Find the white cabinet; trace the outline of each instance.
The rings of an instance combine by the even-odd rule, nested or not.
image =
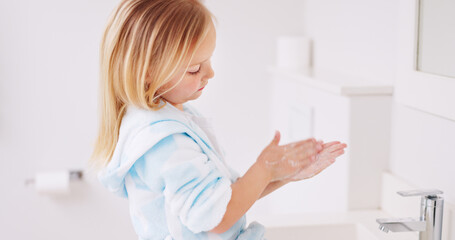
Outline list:
[[[274,68],[269,70],[272,75],[272,93],[270,105],[271,109],[272,129],[278,129],[282,134],[281,144],[313,137],[327,142],[337,140],[347,143],[348,147],[345,154],[341,157],[330,167],[314,178],[290,184],[267,198],[267,204],[270,211],[276,213],[329,212],[335,212],[360,209],[372,209],[379,208],[380,194],[381,173],[387,166],[389,156],[390,126],[390,119],[393,87],[389,85],[376,84],[335,74],[327,74],[316,77],[308,77],[293,71]]]

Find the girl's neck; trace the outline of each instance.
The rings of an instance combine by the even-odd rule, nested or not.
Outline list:
[[[181,111],[185,111],[183,109],[183,104],[179,104],[168,102],[170,104]]]

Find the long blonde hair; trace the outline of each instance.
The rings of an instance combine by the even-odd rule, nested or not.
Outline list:
[[[173,88],[160,93],[158,91],[164,84],[168,83],[179,68],[183,66],[188,57],[192,58],[195,51],[207,34],[211,22],[214,17],[204,5],[198,0],[122,0],[110,16],[102,39],[100,51],[100,114],[99,131],[89,165],[92,170],[97,170],[108,164],[111,159],[118,140],[121,122],[127,106],[131,104],[144,109],[155,110],[161,109],[166,103],[161,95]]]

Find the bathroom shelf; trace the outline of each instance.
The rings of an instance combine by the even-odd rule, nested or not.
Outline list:
[[[357,77],[344,75],[339,73],[335,73],[328,71],[321,71],[311,77],[311,73],[306,73],[302,70],[281,68],[273,66],[271,66],[267,69],[270,73],[288,77],[288,78],[296,81],[301,84],[335,94],[344,96],[365,95],[393,95],[393,85],[381,83],[377,81],[361,79]]]

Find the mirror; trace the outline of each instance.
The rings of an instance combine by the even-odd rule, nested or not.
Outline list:
[[[428,73],[455,78],[455,0],[419,0],[418,21],[417,65],[417,70]]]
[[[399,26],[398,31],[397,66],[397,75],[394,92],[395,100],[404,105],[438,116],[455,121],[455,96],[454,92],[455,88],[455,47],[454,24],[455,0],[400,0]]]

